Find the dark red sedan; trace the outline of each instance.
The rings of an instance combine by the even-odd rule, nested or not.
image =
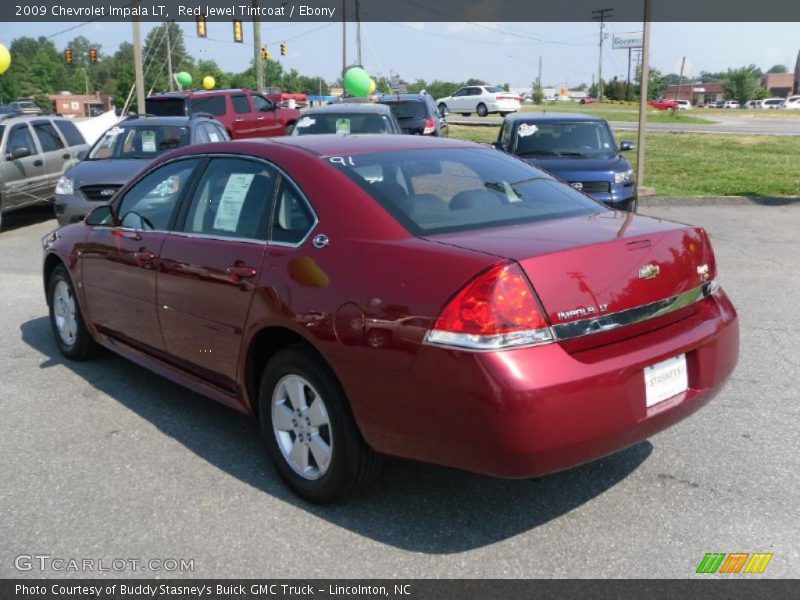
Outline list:
[[[644,439],[696,411],[719,391],[738,360],[738,321],[733,305],[716,283],[716,262],[703,229],[611,210],[555,178],[511,156],[473,143],[416,136],[322,136],[198,145],[164,155],[125,186],[110,205],[97,208],[85,221],[57,230],[45,238],[44,280],[55,339],[62,353],[71,359],[87,359],[98,344],[211,398],[259,418],[267,446],[280,474],[297,493],[317,503],[336,500],[364,485],[376,473],[379,454],[395,455],[508,478],[537,476],[596,459]]]

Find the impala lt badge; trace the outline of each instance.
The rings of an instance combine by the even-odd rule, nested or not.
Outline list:
[[[657,265],[652,263],[644,266],[640,268],[639,273],[639,278],[644,279],[652,279],[659,275],[660,271],[660,267]]]
[[[560,320],[565,320],[577,317],[590,317],[598,313],[603,313],[608,311],[608,304],[600,304],[597,306],[579,307],[573,310],[557,312],[557,318]]]

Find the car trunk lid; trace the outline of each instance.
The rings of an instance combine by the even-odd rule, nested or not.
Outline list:
[[[514,260],[522,266],[538,295],[552,325],[557,326],[628,311],[670,299],[700,288],[706,279],[714,276],[713,256],[705,232],[701,229],[632,214],[609,211],[583,217],[552,220],[529,224],[431,236],[431,240]],[[708,265],[708,273],[703,275],[703,265]]]

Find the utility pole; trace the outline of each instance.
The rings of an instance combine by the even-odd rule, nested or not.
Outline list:
[[[680,72],[679,75],[679,82],[675,98],[677,101],[680,97],[681,90],[682,84],[682,80],[684,72],[686,60],[686,56],[682,57]],[[691,94],[690,99],[691,101]]]
[[[137,112],[141,114],[145,114],[145,106],[144,79],[142,55],[142,46],[140,21],[138,16],[132,16],[134,55],[135,81],[137,104]],[[139,0],[132,0],[131,6],[134,10],[132,11],[134,15],[138,15]]]
[[[346,5],[346,0],[342,0],[342,24],[343,28],[342,33],[342,78],[347,70],[347,48]]]
[[[538,64],[539,62],[538,69],[537,85],[537,89],[536,91],[541,94],[542,86],[542,57],[540,54]]]
[[[591,11],[593,15],[592,20],[599,21],[600,25],[599,50],[599,63],[597,88],[598,92],[598,101],[602,101],[603,95],[602,67],[603,63],[603,58],[604,24],[606,18],[610,16],[613,11],[613,8],[606,8]]]
[[[641,187],[644,183],[645,168],[645,141],[646,115],[648,94],[649,72],[650,23],[651,15],[651,0],[645,0],[644,20],[643,29],[643,43],[641,55],[640,98],[638,132],[637,157],[637,186]]]
[[[630,84],[631,64],[632,48],[628,47],[628,65],[627,69],[626,92],[626,101],[630,101]]]
[[[361,32],[360,9],[360,0],[355,0],[356,33],[357,55],[357,64],[363,67],[361,49],[362,49],[361,42]]]
[[[168,20],[165,24],[165,31],[166,43],[167,57],[168,77],[169,87],[169,91],[174,91],[173,70],[172,66],[171,51],[170,34],[169,36],[170,23]]]
[[[261,22],[258,13],[258,0],[252,0],[252,7],[254,8],[253,25],[254,55],[254,67],[256,78],[256,87],[259,92],[263,91],[265,87],[263,59],[261,52]]]

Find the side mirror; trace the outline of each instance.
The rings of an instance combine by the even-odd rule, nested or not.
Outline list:
[[[77,160],[84,160],[88,155],[88,150],[80,150],[76,156]]]
[[[628,151],[632,150],[636,147],[635,146],[634,142],[628,141],[622,141],[619,146],[620,151]]]
[[[505,151],[505,147],[502,141],[495,141],[491,143],[493,147],[498,150]]]
[[[30,149],[26,147],[14,147],[7,155],[7,160],[15,160],[27,157],[31,155]]]
[[[90,226],[111,226],[113,223],[113,214],[110,205],[101,205],[91,211],[85,218],[85,223]]]

